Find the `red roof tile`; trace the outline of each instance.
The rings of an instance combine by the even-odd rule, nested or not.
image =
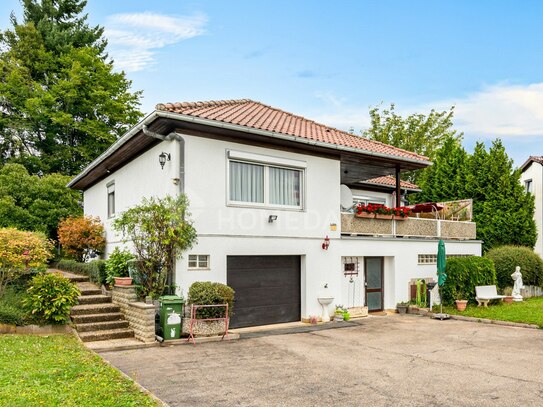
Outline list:
[[[304,138],[320,142],[359,149],[361,153],[365,152],[378,153],[395,157],[423,162],[428,161],[427,157],[395,147],[317,123],[311,120],[247,99],[236,100],[174,103],[158,104],[155,109],[165,111],[212,120]]]
[[[379,177],[366,180],[364,183],[368,183],[393,187],[397,186],[396,185],[395,178],[390,176],[381,176],[383,177]],[[421,189],[415,184],[405,181],[401,180],[403,181],[400,182],[401,188],[407,189],[417,190]]]

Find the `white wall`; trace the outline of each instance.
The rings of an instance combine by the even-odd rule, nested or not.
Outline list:
[[[543,257],[543,165],[535,162],[532,162],[530,166],[521,175],[521,182],[523,186],[526,180],[532,180],[532,192],[535,197],[535,211],[534,215],[538,236],[537,242],[534,251]]]
[[[107,184],[114,180],[115,184],[115,210],[117,215],[130,207],[140,203],[143,197],[162,197],[169,194],[174,195],[178,188],[173,184],[172,179],[178,176],[175,171],[174,159],[166,163],[162,171],[158,157],[161,152],[170,153],[174,151],[173,142],[166,141],[160,143],[123,167],[99,182],[84,192],[84,211],[85,215],[99,216],[105,227],[107,240],[106,255],[110,253],[116,245],[121,244],[121,237],[115,233],[112,228],[113,217],[108,219],[107,208]]]

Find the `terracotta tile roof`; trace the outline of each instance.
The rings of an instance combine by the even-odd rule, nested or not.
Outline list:
[[[535,162],[540,164],[543,165],[543,156],[530,156],[520,167],[522,171],[526,168],[527,168],[530,163]]]
[[[372,184],[389,186],[391,187],[395,187],[396,185],[395,178],[390,176],[381,176],[383,177],[379,177],[366,180],[364,183],[368,183]],[[403,180],[400,182],[401,188],[415,190],[420,190],[419,186],[415,184]]]
[[[424,162],[429,161],[427,157],[382,143],[317,123],[313,121],[249,99],[235,100],[157,104],[156,110],[171,112],[253,128],[300,137],[320,142],[358,149],[362,152],[378,153],[400,158]]]

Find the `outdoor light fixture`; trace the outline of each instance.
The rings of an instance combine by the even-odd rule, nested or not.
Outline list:
[[[171,160],[171,155],[168,153],[162,152],[159,156],[159,162],[161,166],[161,169],[163,169],[166,162]]]
[[[277,220],[278,216],[276,215],[269,215],[268,220],[269,223],[272,223]]]
[[[326,236],[323,243],[322,244],[322,249],[324,250],[328,250],[330,243],[330,238],[327,236]]]

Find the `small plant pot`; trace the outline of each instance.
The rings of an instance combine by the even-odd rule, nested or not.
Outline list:
[[[334,319],[335,322],[340,322],[344,320],[344,315],[342,314],[335,314]]]
[[[132,285],[132,278],[130,277],[114,277],[115,282],[115,286],[128,286]]]
[[[466,310],[468,301],[466,300],[456,300],[455,303],[456,303],[456,307],[458,311],[462,312]]]
[[[503,302],[506,303],[512,303],[513,301],[513,297],[511,296],[507,296],[503,298]]]
[[[399,314],[406,314],[407,312],[407,310],[408,306],[406,305],[397,305],[397,309]]]

